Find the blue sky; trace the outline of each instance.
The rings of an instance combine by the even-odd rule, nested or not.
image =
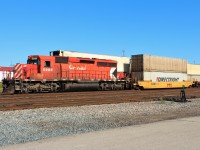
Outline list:
[[[125,56],[129,57],[134,54],[148,54],[186,59],[191,63],[196,63],[200,64],[200,1],[198,0],[110,0],[0,0],[0,66],[8,66],[19,62],[25,63],[28,55],[36,54],[45,55],[49,55],[49,51],[60,49],[73,50],[73,51],[95,53],[122,56],[122,50],[125,50]]]

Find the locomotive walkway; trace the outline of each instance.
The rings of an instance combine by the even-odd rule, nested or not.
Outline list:
[[[180,96],[180,89],[164,89],[162,90],[138,90],[116,91],[101,91],[79,92],[74,92],[56,93],[52,93],[32,94],[4,95],[0,95],[0,111],[12,110],[29,109],[39,108],[60,107],[72,106],[93,105],[107,104],[116,103],[136,102],[145,101],[151,101],[160,99],[161,100],[165,97],[176,96]],[[200,88],[190,88],[185,90],[186,94],[186,96],[196,98],[200,98]]]

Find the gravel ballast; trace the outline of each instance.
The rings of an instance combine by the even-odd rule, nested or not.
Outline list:
[[[0,146],[21,143],[38,140],[46,138],[60,136],[76,134],[107,129],[112,128],[135,125],[154,122],[164,120],[187,117],[196,116],[200,116],[200,99],[192,99],[191,102],[180,103],[169,101],[138,102],[132,103],[111,104],[107,105],[98,105],[88,106],[72,107],[44,108],[28,110],[4,111],[0,111]]]

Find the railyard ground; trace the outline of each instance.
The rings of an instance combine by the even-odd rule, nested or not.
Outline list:
[[[55,137],[72,135],[115,128],[145,124],[165,120],[170,120],[178,118],[183,118],[196,116],[200,116],[200,99],[191,99],[190,102],[180,103],[181,102],[164,101],[138,102],[115,104],[94,105],[90,106],[84,106],[52,108],[44,108],[27,110],[5,111],[0,111],[0,146],[13,145],[13,144],[24,143],[31,141],[35,141],[48,138]]]
[[[0,147],[0,149],[5,150],[53,150],[57,149],[62,150],[119,150],[131,150],[135,149],[144,150],[199,150],[200,145],[199,140],[200,142],[200,132],[198,132],[200,129],[200,117],[192,117],[188,118],[181,118],[173,120],[169,120],[140,125],[120,128],[110,129],[102,131],[99,131],[82,134],[69,136],[58,137],[46,139],[38,141],[31,142],[23,144],[12,145],[4,147]]]

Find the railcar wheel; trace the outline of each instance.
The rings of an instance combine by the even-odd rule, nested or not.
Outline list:
[[[110,90],[114,90],[114,86],[113,84],[110,86]]]

